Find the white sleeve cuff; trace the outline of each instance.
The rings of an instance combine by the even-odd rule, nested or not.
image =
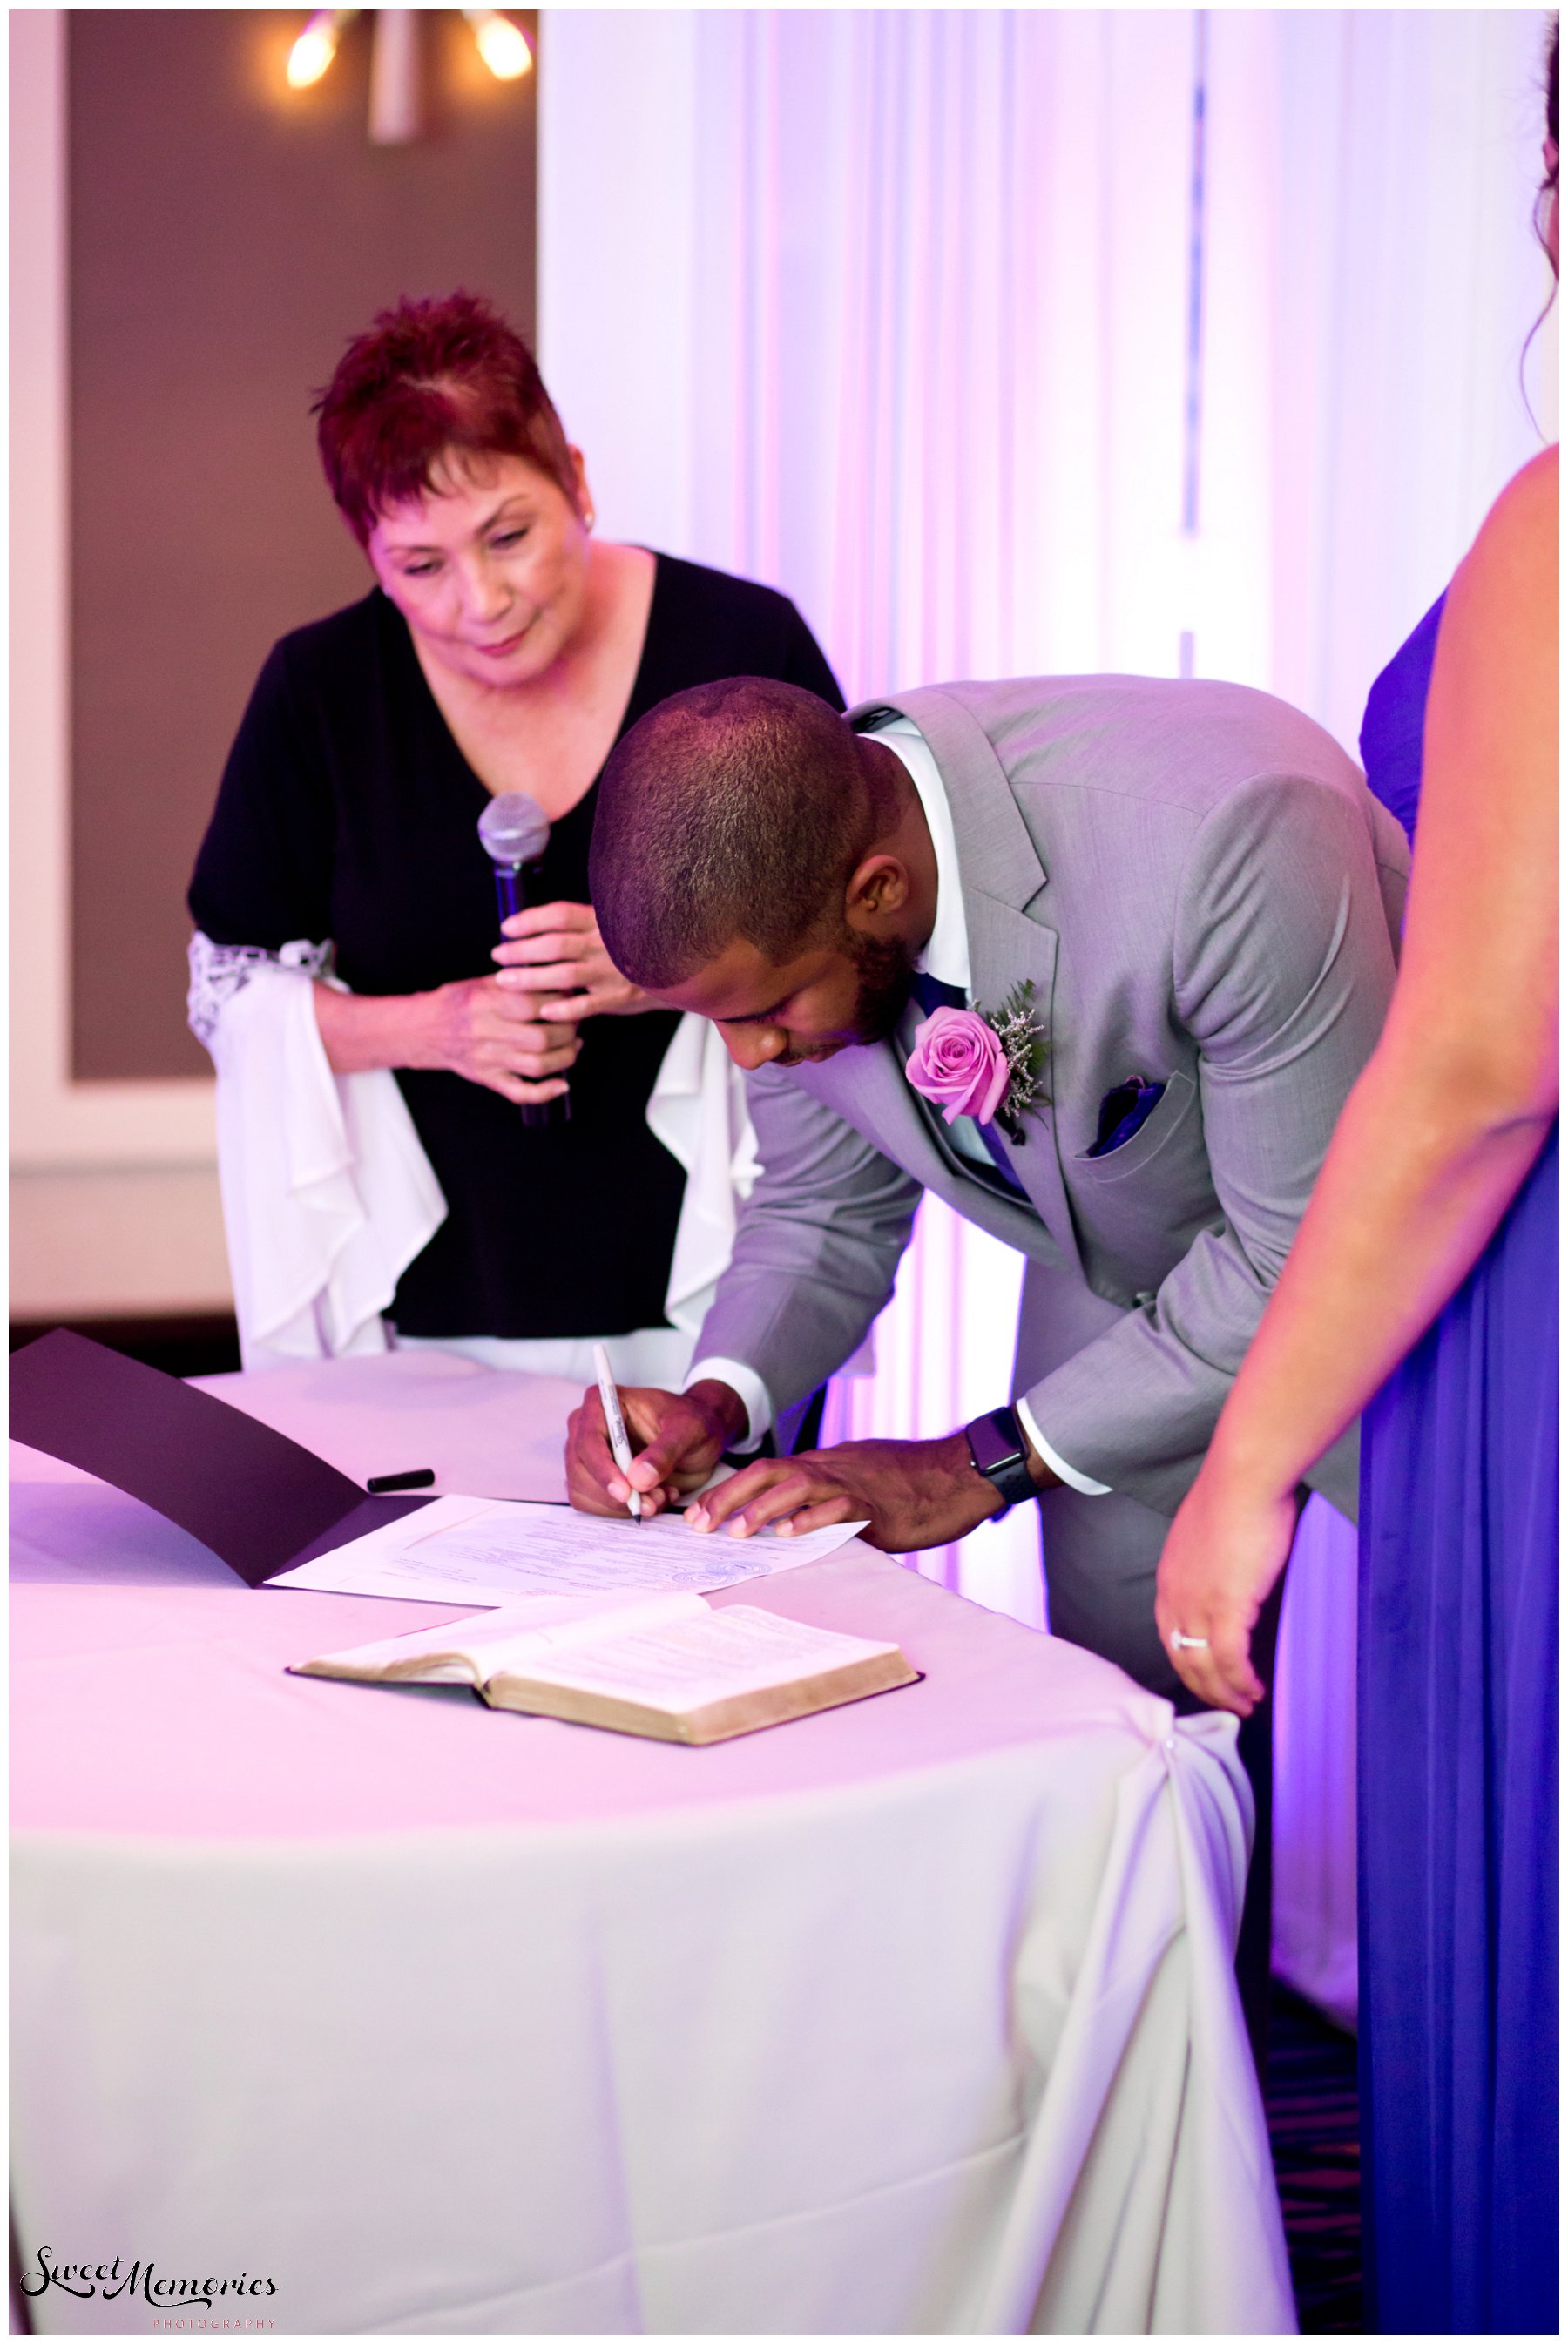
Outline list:
[[[756,1450],[774,1420],[769,1393],[755,1371],[734,1359],[720,1356],[703,1359],[693,1364],[684,1379],[683,1390],[690,1390],[695,1383],[708,1379],[725,1382],[739,1396],[747,1414],[746,1436],[730,1443],[732,1453],[748,1454]]]
[[[1026,1400],[1020,1399],[1014,1403],[1015,1410],[1030,1442],[1042,1460],[1065,1485],[1087,1496],[1095,1497],[1111,1493],[1110,1485],[1095,1480],[1066,1462],[1055,1450],[1042,1434]]]

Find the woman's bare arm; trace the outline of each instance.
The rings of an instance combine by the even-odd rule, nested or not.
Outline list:
[[[1246,1653],[1250,1625],[1288,1551],[1296,1484],[1431,1322],[1479,1258],[1527,1173],[1556,1112],[1557,824],[1557,450],[1526,466],[1502,495],[1452,584],[1442,624],[1427,711],[1421,805],[1401,971],[1384,1035],[1344,1112],[1277,1291],[1236,1381],[1199,1481],[1176,1521],[1161,1562],[1160,1630],[1209,1635],[1209,1649],[1175,1655],[1187,1682],[1206,1699],[1246,1711],[1261,1694]]]
[[[495,1090],[516,1105],[541,1103],[566,1091],[565,1074],[580,1050],[576,1026],[538,1022],[538,995],[503,990],[496,977],[482,977],[460,981],[412,995],[379,996],[347,994],[318,982],[314,989],[316,1016],[329,1064],[339,1074],[385,1067],[448,1070]]]

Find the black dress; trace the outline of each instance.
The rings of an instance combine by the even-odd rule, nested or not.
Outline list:
[[[337,974],[359,995],[405,995],[493,971],[498,924],[491,870],[475,829],[489,795],[459,749],[424,680],[405,621],[378,589],[359,603],[281,639],[265,663],[231,752],[187,896],[193,920],[216,945],[278,948],[292,939],[334,940]],[[499,1094],[450,1072],[399,1070],[396,1077],[450,1208],[443,1225],[402,1276],[389,1314],[400,1334],[426,1337],[560,1338],[618,1334],[661,1325],[684,1173],[645,1124],[646,1104],[678,1019],[670,1012],[588,1019],[571,1078],[572,1121],[532,1130]],[[660,554],[642,652],[621,732],[674,692],[748,673],[791,682],[845,707],[826,659],[791,601],[762,586]],[[588,902],[588,854],[598,783],[552,828],[533,900]]]

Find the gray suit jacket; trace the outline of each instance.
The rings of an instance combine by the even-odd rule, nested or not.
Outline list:
[[[764,1166],[696,1349],[751,1364],[782,1410],[845,1361],[886,1301],[925,1188],[1041,1266],[1059,1325],[1027,1399],[1045,1436],[1073,1466],[1164,1514],[1173,1513],[1195,1475],[1224,1399],[1279,1274],[1346,1096],[1378,1038],[1391,991],[1409,855],[1402,834],[1337,744],[1311,721],[1269,695],[1221,683],[1102,676],[948,684],[892,696],[929,743],[946,786],[956,835],[976,1004],[993,1010],[1019,979],[1030,978],[1049,1047],[1044,1105],[1009,1153],[1028,1204],[992,1188],[948,1145],[941,1120],[908,1086],[895,1043],[849,1050],[821,1065],[763,1070],[747,1084]],[[1102,1098],[1134,1075],[1165,1082],[1164,1097],[1128,1144],[1093,1157]],[[1330,1495],[1354,1507],[1342,1461],[1320,1476]]]

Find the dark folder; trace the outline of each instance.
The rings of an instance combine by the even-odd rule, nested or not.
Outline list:
[[[219,1399],[79,1335],[58,1329],[11,1355],[9,1432],[13,1438],[99,1477],[149,1506],[203,1542],[252,1587],[432,1502],[429,1495],[374,1497],[314,1453]]]

